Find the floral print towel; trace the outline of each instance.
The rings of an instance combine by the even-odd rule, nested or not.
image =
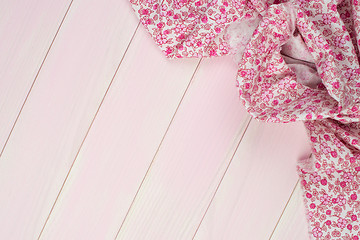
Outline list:
[[[360,22],[360,3],[356,0],[295,0],[291,1],[237,0],[130,0],[134,10],[155,41],[168,58],[196,57],[210,57],[232,54],[239,65],[236,82],[241,100],[249,113],[257,119],[269,122],[280,122],[284,123],[302,120],[307,130],[312,148],[312,158],[299,161],[298,168],[308,219],[311,239],[335,239],[356,240],[360,239],[360,172],[360,70],[359,66]]]

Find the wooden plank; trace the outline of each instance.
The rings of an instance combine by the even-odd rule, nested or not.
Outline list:
[[[87,0],[78,0],[73,3],[31,92],[0,160],[0,219],[1,223],[0,234],[0,239],[37,239],[72,163],[86,134],[108,86],[137,26],[138,21],[129,7],[129,3],[125,1],[109,0],[105,1]]]
[[[46,55],[69,5],[71,0],[60,1],[38,0],[30,0],[26,1],[20,0],[6,0],[0,2],[0,34],[1,38],[0,51],[0,144],[0,154],[4,146],[28,93]]]
[[[289,239],[296,240],[303,240],[310,239],[309,234],[308,226],[305,214],[305,209],[303,200],[302,191],[300,187],[300,182],[298,182],[294,191],[277,225],[273,234],[269,240],[285,240]]]
[[[138,188],[169,124],[199,62],[199,59],[167,60],[142,27],[137,32],[121,65],[118,72],[85,142],[77,158],[67,181],[43,233],[43,239],[114,239],[122,221],[125,217]]]
[[[194,239],[198,240],[237,239],[263,240],[269,238],[282,212],[298,178],[296,170],[296,163],[297,159],[308,156],[310,150],[302,123],[290,124],[272,124],[256,121],[252,121],[246,133],[239,146],[219,189],[206,214]]]
[[[117,239],[191,239],[210,201],[226,167],[232,156],[238,143],[248,124],[250,117],[241,106],[235,84],[237,66],[232,61],[230,57],[203,60],[179,109],[144,181],[124,223],[119,232]]]

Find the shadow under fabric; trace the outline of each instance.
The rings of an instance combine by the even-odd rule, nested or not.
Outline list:
[[[168,58],[198,57],[212,57],[232,54],[238,65],[238,72],[236,81],[240,98],[249,113],[255,118],[263,121],[284,123],[303,120],[312,146],[312,158],[298,161],[298,168],[308,221],[310,239],[339,239],[358,240],[360,235],[360,144],[360,70],[359,66],[360,24],[360,2],[353,0],[336,1],[326,0],[267,1],[258,0],[130,0],[132,6],[142,23]]]

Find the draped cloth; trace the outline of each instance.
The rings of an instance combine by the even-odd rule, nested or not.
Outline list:
[[[241,101],[247,110],[254,118],[268,122],[286,123],[302,120],[307,130],[312,149],[312,156],[308,159],[298,161],[298,169],[308,222],[310,239],[339,239],[358,240],[360,236],[360,173],[360,70],[359,66],[360,24],[360,3],[356,0],[295,0],[291,1],[237,0],[130,0],[134,10],[157,44],[168,58],[199,57],[212,57],[232,54],[238,65],[236,85]]]

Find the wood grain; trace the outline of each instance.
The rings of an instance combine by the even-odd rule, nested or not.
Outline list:
[[[119,228],[130,206],[139,186],[164,135],[198,64],[200,59],[186,59],[179,61],[166,59],[143,28],[139,28],[125,57],[87,138],[77,158],[67,181],[46,227],[43,234],[43,239],[114,239]]]
[[[233,160],[207,213],[194,239],[198,240],[237,239],[244,239],[261,240],[269,238],[289,198],[294,186],[298,179],[296,171],[296,160],[308,155],[310,150],[307,141],[305,131],[301,123],[293,124],[272,124],[256,121],[252,121],[243,138],[237,150]]]
[[[71,1],[69,0],[62,1],[32,0],[25,1],[19,0],[6,0],[0,2],[0,34],[1,38],[0,51],[0,150],[0,155],[30,89],[39,71],[69,5]]]
[[[240,104],[237,91],[235,86],[236,66],[230,58],[204,59],[203,60],[179,109],[144,181],[117,238],[118,239],[191,239],[213,195],[225,169],[233,154],[238,142],[245,130],[250,118]]]
[[[302,191],[300,187],[300,182],[298,182],[289,202],[286,207],[274,232],[270,240],[285,240],[289,239],[298,240],[305,240],[310,239],[309,235],[308,224],[305,215],[305,208],[303,200]]]
[[[115,0],[101,1],[79,0],[73,3],[31,92],[1,158],[0,165],[0,187],[1,191],[0,202],[0,217],[2,224],[0,231],[0,239],[37,239],[71,165],[110,82],[136,28],[138,21],[130,10],[128,2]]]

